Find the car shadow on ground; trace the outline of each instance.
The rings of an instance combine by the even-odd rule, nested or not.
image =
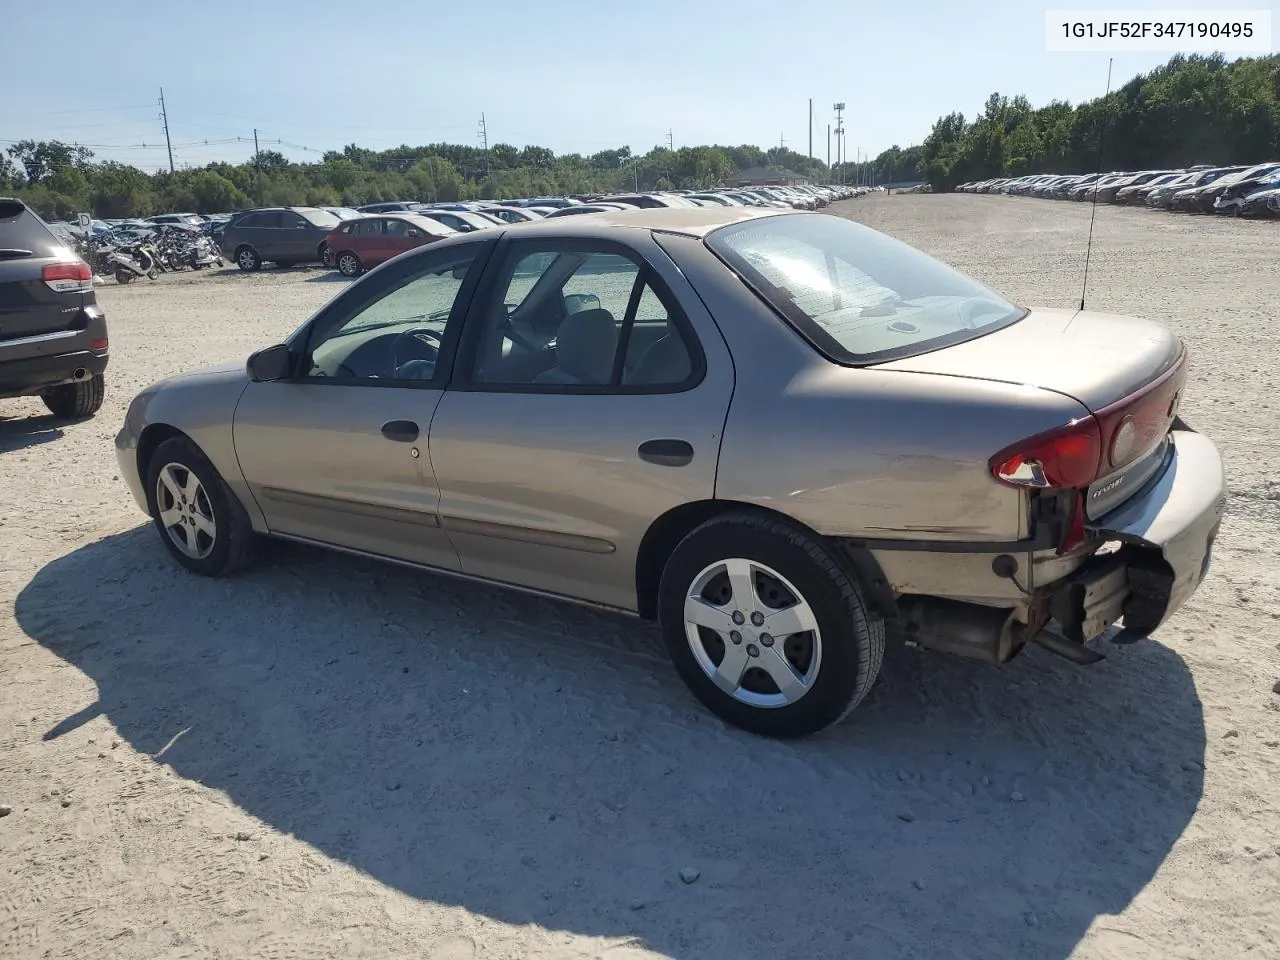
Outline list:
[[[85,418],[70,420],[41,415],[11,417],[0,415],[0,454],[19,450],[60,439],[64,434],[62,427],[89,419]]]
[[[45,566],[19,595],[15,615],[27,634],[96,682],[99,700],[44,733],[55,740],[102,713],[132,745],[185,777],[227,793],[245,812],[413,897],[463,907],[507,924],[532,923],[589,935],[630,936],[671,957],[1067,957],[1098,916],[1120,913],[1151,879],[1194,814],[1203,786],[1204,734],[1200,701],[1183,659],[1156,641],[1105,647],[1109,660],[1084,670],[1034,649],[1003,668],[894,648],[873,694],[845,724],[806,742],[770,742],[724,726],[692,701],[659,651],[655,628],[640,621],[308,548],[278,546],[257,569],[227,581],[202,580],[178,569],[146,526],[83,547]],[[690,886],[678,874],[686,866],[701,872]]]

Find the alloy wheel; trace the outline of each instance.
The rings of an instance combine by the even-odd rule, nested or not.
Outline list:
[[[208,495],[195,473],[181,463],[168,463],[159,471],[155,493],[157,510],[160,521],[175,547],[186,556],[198,560],[208,557],[213,550],[216,540],[216,521]]]
[[[718,561],[704,568],[692,582],[684,603],[685,635],[697,664],[719,689],[740,702],[757,708],[776,708],[793,704],[813,688],[821,667],[822,639],[814,610],[793,584],[771,567],[757,561],[739,558]]]

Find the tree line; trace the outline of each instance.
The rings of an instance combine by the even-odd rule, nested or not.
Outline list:
[[[1074,106],[1059,100],[1035,109],[1024,96],[990,95],[980,115],[969,121],[958,111],[939,118],[920,148],[917,173],[936,190],[948,190],[960,182],[1031,173],[1078,173],[1095,171],[1179,168],[1197,164],[1248,164],[1280,159],[1280,55],[1228,61],[1217,55],[1176,56],[1146,75],[1138,75],[1106,96]]]
[[[706,188],[723,184],[742,170],[754,167],[785,169],[822,182],[831,175],[824,163],[784,148],[703,146],[669,149],[659,146],[640,156],[625,146],[588,155],[555,153],[545,147],[496,144],[489,148],[441,143],[376,151],[350,144],[340,151],[327,151],[317,163],[297,163],[270,149],[245,164],[211,163],[201,168],[150,173],[115,161],[96,162],[92,150],[56,141],[23,140],[0,155],[0,193],[16,193],[48,219],[65,219],[85,210],[103,218],[129,218],[174,211],[227,212],[258,205],[295,205],[356,206],[381,201],[412,200],[430,202],[683,188]]]

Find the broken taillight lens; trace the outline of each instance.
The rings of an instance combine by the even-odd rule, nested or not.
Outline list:
[[[1102,438],[1098,422],[1090,415],[1058,429],[1032,437],[1011,446],[992,457],[989,463],[992,475],[1001,483],[1018,488],[1063,489],[1086,487],[1098,478],[1102,451]]]

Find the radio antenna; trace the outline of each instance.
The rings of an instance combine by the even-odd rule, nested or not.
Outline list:
[[[1099,132],[1099,145],[1095,179],[1091,187],[1092,197],[1090,223],[1086,251],[1086,257],[1079,310],[1084,311],[1091,251],[1092,238],[1095,220],[1099,180],[1100,182],[1107,121],[1106,100],[1109,96],[1111,80],[1113,58],[1109,58],[1106,91],[1103,100],[1104,111]]]

